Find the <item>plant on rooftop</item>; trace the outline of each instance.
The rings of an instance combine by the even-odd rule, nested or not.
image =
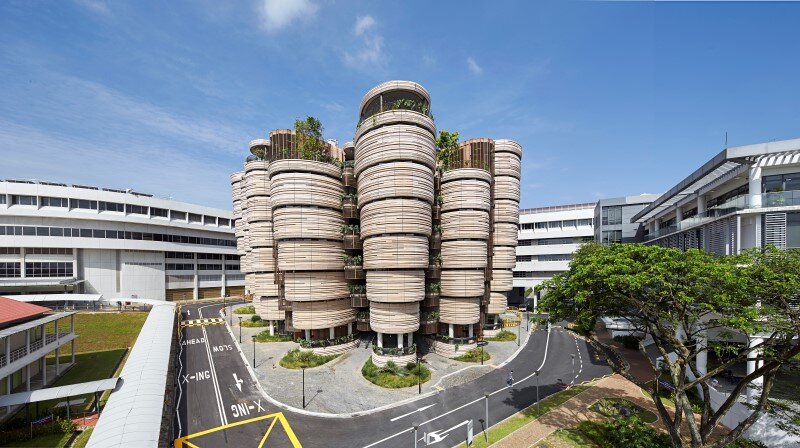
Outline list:
[[[447,171],[451,166],[453,158],[459,146],[459,132],[454,132],[452,133],[446,130],[440,130],[439,136],[436,140],[438,150],[437,153],[437,161],[441,162],[441,167],[443,171]]]

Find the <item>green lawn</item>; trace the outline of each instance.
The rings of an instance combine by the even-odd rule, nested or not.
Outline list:
[[[252,305],[247,305],[234,309],[233,312],[235,314],[255,314],[255,307]]]
[[[82,352],[99,351],[132,347],[143,325],[148,313],[144,312],[133,312],[115,313],[105,312],[103,313],[79,313],[75,315],[75,332],[77,336],[75,344],[76,352]]]
[[[582,433],[574,429],[559,429],[533,447],[537,448],[545,445],[551,448],[594,448],[595,445],[586,439]]]
[[[513,332],[506,330],[502,330],[496,335],[492,337],[485,338],[486,341],[507,342],[516,341],[517,334]]]
[[[310,351],[302,351],[298,349],[292,349],[280,360],[279,364],[283,367],[289,369],[296,369],[317,367],[326,363],[338,357],[340,355],[317,355]]]
[[[30,440],[3,445],[5,447],[21,447],[61,448],[66,447],[66,445],[73,433],[67,434],[51,434],[38,437]]]
[[[537,411],[537,405],[534,404],[502,422],[490,428],[488,432],[489,443],[487,443],[483,433],[476,434],[472,447],[477,448],[484,448],[498,441],[558,406],[592,386],[594,382],[587,384],[577,385],[541,400],[540,405],[540,410]],[[465,447],[465,443],[458,446]]]
[[[655,423],[658,419],[656,414],[626,399],[620,398],[604,398],[592,404],[589,409],[610,418],[618,418],[623,417],[620,413],[620,406],[628,409],[630,416],[636,416],[645,423]]]
[[[77,437],[73,443],[72,448],[85,448],[92,433],[93,428],[89,428],[81,432]]]

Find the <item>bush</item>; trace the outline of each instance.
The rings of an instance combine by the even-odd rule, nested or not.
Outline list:
[[[370,357],[366,362],[362,368],[362,375],[369,381],[379,386],[386,388],[401,388],[415,386],[420,382],[424,383],[430,380],[431,374],[430,370],[422,364],[417,370],[416,363],[409,363],[403,368],[398,367],[394,362],[389,361],[382,369],[375,365]]]
[[[246,305],[248,306],[244,306],[234,309],[233,313],[236,314],[254,314],[256,313],[255,308],[253,305]]]
[[[655,423],[658,419],[656,414],[628,400],[620,398],[604,398],[594,403],[590,406],[591,410],[599,413],[607,417],[614,418],[621,418],[634,416],[640,419],[645,423]]]
[[[601,448],[633,447],[642,448],[671,448],[671,442],[669,436],[659,432],[652,427],[644,423],[636,417],[617,419],[609,422],[586,421],[579,423],[577,429],[588,439]]]
[[[70,420],[63,419],[56,417],[55,421],[45,424],[33,426],[32,432],[33,438],[54,434],[68,434],[73,433],[76,429],[75,424]],[[14,428],[4,428],[0,433],[0,445],[4,446],[27,441],[31,438],[31,428],[27,424]]]
[[[626,348],[634,350],[639,350],[639,344],[641,340],[640,338],[632,335],[624,335],[622,336],[616,336],[612,339],[621,343]]]
[[[765,444],[761,442],[748,439],[739,439],[725,446],[725,448],[769,448]]]
[[[490,356],[488,352],[479,348],[475,348],[469,350],[462,355],[452,358],[453,359],[458,361],[467,362],[481,362],[481,357],[485,361],[489,360]]]
[[[287,342],[292,340],[292,337],[288,335],[283,335],[279,334],[271,335],[268,330],[266,330],[256,335],[256,342]]]
[[[492,337],[486,338],[487,341],[506,342],[512,341],[516,341],[516,337],[517,335],[513,332],[506,330],[502,330],[496,335]]]
[[[252,315],[250,319],[251,322],[260,322],[262,320],[260,316],[258,315]]]
[[[318,355],[310,351],[302,351],[296,348],[291,350],[281,359],[279,363],[282,367],[290,369],[310,368],[322,365],[338,357],[340,355]]]

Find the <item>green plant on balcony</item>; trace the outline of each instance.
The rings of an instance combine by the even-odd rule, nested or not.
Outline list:
[[[346,267],[358,267],[362,266],[363,262],[363,257],[359,255],[351,256],[346,255],[342,257]]]
[[[440,315],[439,311],[429,311],[427,312],[423,312],[421,315],[422,320],[425,321],[434,321],[438,320]]]
[[[354,161],[352,160],[347,160],[342,163],[342,167],[345,168],[349,168],[354,167]]]
[[[440,235],[441,235],[443,230],[441,225],[439,224],[438,224],[433,227],[433,229],[434,233]]]
[[[441,284],[438,282],[433,282],[428,284],[428,292],[437,293],[441,292]]]
[[[369,311],[359,311],[356,316],[357,319],[360,320],[369,320]]]
[[[366,285],[362,284],[349,284],[348,288],[351,294],[364,294],[366,291]]]
[[[341,230],[343,234],[355,235],[359,234],[360,230],[360,226],[359,225],[351,224],[346,224],[348,225],[343,225],[341,226]]]
[[[437,161],[441,163],[441,167],[443,171],[450,169],[455,155],[458,150],[459,143],[459,132],[454,132],[452,133],[446,130],[440,130],[439,136],[436,140],[438,149],[437,154]]]
[[[355,193],[348,193],[346,194],[342,194],[340,197],[342,201],[342,203],[350,203],[354,204],[356,203],[358,199],[358,195]]]
[[[428,105],[423,101],[416,101],[412,99],[399,99],[390,104],[390,110],[396,110],[401,109],[415,111],[423,114],[428,115],[429,109]]]
[[[430,263],[432,265],[441,266],[442,262],[442,258],[440,254],[432,257],[431,256]]]
[[[379,347],[376,345],[373,346],[373,352],[378,355],[387,356],[399,356],[412,354],[416,353],[416,344],[412,344],[411,346],[407,347]]]

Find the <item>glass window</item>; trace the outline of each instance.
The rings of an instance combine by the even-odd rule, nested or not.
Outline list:
[[[578,222],[578,226],[581,227],[591,227],[592,225],[592,219],[590,218],[588,219],[579,219]]]
[[[37,226],[36,231],[37,236],[50,236],[50,231],[49,227],[38,227]]]
[[[576,227],[576,220],[566,220],[564,221],[563,222],[563,227],[568,228],[572,228]]]
[[[534,228],[537,230],[545,230],[547,227],[547,223],[545,222],[536,222]]]
[[[148,208],[149,207],[136,205],[128,204],[126,206],[126,213],[131,214],[148,215]]]
[[[164,217],[164,218],[168,217],[169,210],[165,209],[153,207],[150,207],[150,216],[153,217]]]
[[[622,206],[610,206],[608,207],[603,207],[602,212],[602,225],[617,225],[622,224]]]
[[[223,227],[230,227],[230,220],[225,218],[218,218],[218,226]]]
[[[102,211],[125,212],[125,207],[123,203],[107,202],[101,201],[99,204],[101,212]]]
[[[25,262],[25,269],[26,277],[38,278],[51,277],[69,277],[73,276],[73,262]]]
[[[44,207],[61,207],[65,208],[68,207],[68,198],[50,197],[41,197],[41,205]]]
[[[800,248],[800,213],[787,213],[786,234],[786,242],[787,248]]]
[[[11,195],[11,205],[37,205],[37,196],[17,195]]]
[[[204,224],[209,225],[216,225],[216,217],[210,216],[204,216]]]
[[[21,263],[17,262],[0,262],[0,278],[15,278],[21,276]]]
[[[27,227],[22,227],[22,235],[25,236],[35,236],[36,232],[36,228],[34,227],[29,227],[25,226]]]
[[[184,212],[172,210],[171,213],[171,219],[176,220],[180,220],[185,221],[186,219],[186,213]]]
[[[525,256],[516,256],[516,261],[519,262],[528,262],[532,261],[532,256],[528,255],[523,255]]]
[[[200,223],[202,222],[202,218],[201,215],[192,213],[189,213],[188,217],[188,221],[191,223]]]
[[[71,209],[91,209],[98,210],[98,205],[97,201],[94,201],[82,199],[70,199],[69,201]]]
[[[620,243],[622,239],[622,230],[613,230],[611,231],[602,231],[602,243],[607,244]]]
[[[0,204],[6,204],[7,200],[6,196],[7,195],[3,194],[1,195],[0,196]]]

